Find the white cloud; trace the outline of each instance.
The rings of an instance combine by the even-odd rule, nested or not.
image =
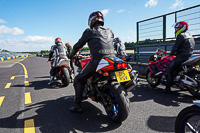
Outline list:
[[[4,38],[6,36],[0,36],[0,38]]]
[[[110,9],[105,9],[101,11],[105,17],[107,15]]]
[[[126,11],[122,9],[121,9],[116,11],[118,12],[116,13],[121,13]]]
[[[173,6],[170,7],[170,9],[176,9],[178,7],[183,8],[183,6],[184,2],[182,0],[178,1],[180,0],[175,0],[175,3],[171,5]]]
[[[13,35],[17,35],[24,34],[24,30],[20,29],[16,27],[14,28],[10,28],[4,25],[1,25],[0,28],[0,34],[6,34]]]
[[[28,36],[24,38],[14,39],[10,39],[0,40],[0,47],[2,47],[7,50],[12,51],[36,51],[45,50],[49,50],[52,44],[53,46],[54,42],[54,38],[53,37],[41,36]]]
[[[147,6],[152,7],[153,7],[157,5],[158,1],[159,0],[148,0],[150,1],[146,2],[145,7],[149,7]]]
[[[136,42],[136,32],[134,31],[128,31],[128,33],[129,35],[125,37],[122,37],[122,41],[125,42]]]
[[[53,37],[39,36],[27,36],[27,37],[19,39],[6,39],[5,41],[8,45],[11,44],[40,44],[49,43],[53,43],[54,42],[54,38]]]
[[[0,23],[6,23],[6,21],[2,19],[0,19]]]

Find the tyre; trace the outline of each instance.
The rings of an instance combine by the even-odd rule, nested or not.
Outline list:
[[[149,68],[146,73],[146,79],[147,81],[152,87],[156,87],[157,86],[161,83],[161,79],[157,77],[155,77],[154,73],[151,73]]]
[[[192,94],[194,97],[199,98],[200,98],[200,90],[199,89],[187,88],[191,95]]]
[[[200,122],[199,124],[200,118],[200,107],[196,106],[197,105],[194,105],[187,107],[180,111],[176,119],[175,124],[175,133],[179,133],[194,132],[199,132],[200,130]]]
[[[124,89],[120,84],[120,83],[114,81],[110,84],[105,85],[103,89],[104,90],[104,96],[106,100],[108,103],[108,105],[104,107],[107,114],[110,119],[117,122],[121,122],[127,119],[128,116],[130,111],[130,102],[127,94]]]
[[[68,69],[64,67],[63,69],[62,67],[62,72],[63,76],[62,81],[64,87],[65,85],[65,87],[69,85],[70,81],[70,77]]]

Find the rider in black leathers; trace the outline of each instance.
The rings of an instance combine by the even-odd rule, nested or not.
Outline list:
[[[102,58],[107,57],[113,58],[115,56],[114,53],[113,41],[114,35],[112,31],[110,29],[103,27],[104,23],[104,19],[103,14],[99,11],[90,14],[88,22],[89,28],[84,31],[81,38],[80,38],[78,42],[74,45],[72,53],[70,55],[70,59],[87,43],[89,47],[91,56],[91,61],[85,66],[81,72],[81,73],[76,76],[74,81],[75,95],[75,106],[70,108],[70,111],[78,113],[82,112],[81,104],[82,100],[82,95],[85,83],[87,82],[87,79],[91,77],[96,71],[96,69],[99,63]]]
[[[61,59],[65,59],[68,60],[67,55],[66,57],[66,52],[65,47],[62,43],[60,38],[56,38],[55,41],[55,45],[52,46],[50,51],[49,53],[49,57],[48,61],[51,61],[51,59],[53,56],[54,54],[55,60],[54,58],[53,63],[50,73],[51,77],[50,78],[50,83],[49,81],[48,85],[53,85],[54,83],[54,78],[56,74],[56,68],[58,63]]]
[[[181,65],[184,61],[188,60],[191,55],[193,54],[193,50],[195,45],[195,42],[192,36],[189,32],[185,32],[188,30],[188,25],[185,21],[181,21],[177,23],[176,24],[174,28],[176,29],[175,33],[177,37],[174,46],[172,48],[170,55],[176,55],[176,58],[172,60],[172,61],[169,66],[168,66],[166,70],[167,74],[166,90],[165,88],[164,92],[168,93],[171,92],[171,86],[173,79],[174,75],[173,75],[176,68]]]
[[[71,47],[70,43],[66,42],[68,43],[65,43],[66,48],[67,52],[67,57],[69,58],[70,55],[72,51],[72,47]],[[73,73],[74,75],[74,68],[73,63],[73,59],[70,60],[70,65]]]

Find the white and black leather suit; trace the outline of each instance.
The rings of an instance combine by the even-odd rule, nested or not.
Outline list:
[[[124,57],[122,56],[127,56],[126,51],[126,49],[124,43],[120,42],[115,42],[114,45],[115,51],[116,49],[117,55],[116,56],[120,58]]]
[[[166,70],[167,74],[167,78],[166,89],[169,89],[171,87],[171,83],[173,80],[175,68],[178,68],[181,64],[182,63],[187,60],[189,59],[189,58],[193,53],[194,48],[195,46],[195,42],[192,36],[189,32],[183,32],[181,33],[177,36],[176,41],[173,47],[172,48],[171,53],[169,54],[174,55],[176,55],[176,58],[172,60],[172,61],[169,66],[168,66]]]
[[[51,49],[49,55],[49,59],[50,61],[54,54],[55,59],[53,61],[52,70],[50,74],[51,76],[55,76],[56,69],[57,65],[61,59],[65,59],[68,60],[66,53],[65,46],[61,43],[57,43],[59,44],[56,44],[52,46],[51,45]]]
[[[96,71],[96,69],[99,63],[102,58],[107,57],[113,58],[115,56],[114,53],[113,40],[114,36],[113,32],[109,29],[102,26],[96,26],[91,29],[87,29],[83,32],[82,36],[79,40],[74,46],[73,48],[72,55],[74,55],[87,43],[89,47],[91,56],[91,60],[83,69],[80,74],[78,74],[75,78],[74,86],[75,90],[75,104],[80,104],[82,99],[82,95],[85,83],[87,82],[87,79],[91,77]]]

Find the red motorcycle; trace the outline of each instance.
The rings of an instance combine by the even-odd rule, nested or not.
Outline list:
[[[130,110],[130,102],[127,93],[127,91],[136,86],[137,82],[137,73],[138,72],[134,71],[127,70],[127,63],[120,59],[116,57],[114,59],[106,58],[102,59],[99,64],[95,72],[92,77],[88,79],[83,92],[83,97],[87,99],[88,97],[92,99],[92,100],[100,103],[103,105],[108,116],[111,120],[120,122],[124,121],[128,117]],[[85,57],[80,55],[76,55],[75,58],[75,64],[78,68],[77,71],[80,72],[86,65],[91,59],[90,57]],[[130,75],[130,73],[134,73]]]
[[[56,74],[55,76],[57,80],[61,80],[63,85],[64,87],[65,85],[65,87],[69,85],[70,81],[72,81],[74,76],[73,75],[69,62],[69,60],[63,59],[61,59],[58,63],[56,69]],[[53,60],[55,59],[54,57],[51,61],[51,68],[53,64]],[[51,69],[50,74],[52,70],[53,69]]]
[[[174,84],[181,88],[186,88],[192,95],[196,97],[200,97],[200,70],[199,66],[200,62],[200,55],[196,55],[198,56],[194,56],[190,57],[190,59],[182,63],[181,66],[176,69],[174,73],[175,77],[173,79],[173,84]],[[146,73],[146,79],[149,84],[153,87],[155,87],[159,85],[161,83],[165,85],[166,83],[166,75],[165,70],[170,63],[176,56],[172,55],[166,55],[166,51],[163,50],[158,48],[155,53],[151,56],[150,57],[148,61],[149,61],[149,65],[148,69]]]

